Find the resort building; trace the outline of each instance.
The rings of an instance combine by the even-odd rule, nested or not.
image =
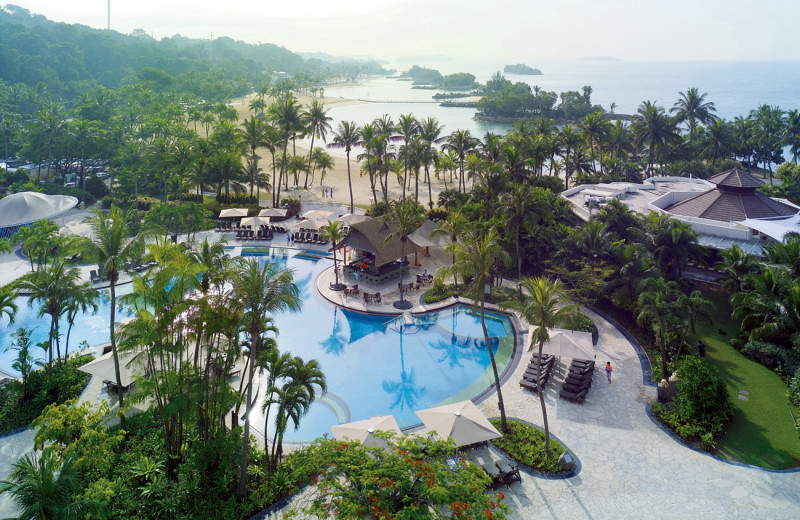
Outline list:
[[[583,220],[588,221],[592,211],[614,198],[618,199],[633,211],[640,213],[654,211],[668,214],[691,225],[692,230],[700,234],[699,243],[707,248],[718,250],[730,248],[735,244],[748,253],[760,255],[764,244],[773,241],[782,241],[789,232],[800,232],[800,207],[784,199],[771,198],[757,191],[763,182],[742,170],[732,169],[705,180],[681,177],[654,177],[641,184],[619,182],[581,185],[563,192],[561,196],[573,204],[573,212]]]

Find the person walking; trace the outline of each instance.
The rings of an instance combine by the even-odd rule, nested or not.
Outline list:
[[[610,361],[608,361],[606,365],[605,370],[607,375],[608,383],[611,384],[612,380],[611,378],[612,374],[612,367]]]
[[[698,341],[697,348],[698,353],[700,357],[705,357],[706,349],[706,347],[702,341]]]

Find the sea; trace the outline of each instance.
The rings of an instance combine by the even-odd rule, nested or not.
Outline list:
[[[525,63],[541,70],[543,75],[527,76],[504,74],[511,82],[522,82],[558,93],[570,90],[580,91],[584,85],[592,88],[592,102],[607,110],[615,103],[614,113],[634,114],[641,103],[647,99],[668,110],[679,100],[679,94],[694,86],[702,93],[707,93],[706,100],[715,103],[717,116],[728,120],[748,114],[762,104],[780,107],[784,111],[800,108],[800,62],[774,61],[750,62],[731,61],[631,62],[609,59],[532,62]],[[336,129],[339,121],[348,119],[362,125],[388,113],[395,121],[402,114],[412,114],[419,119],[435,116],[444,128],[442,136],[458,129],[468,130],[479,138],[489,131],[502,134],[511,126],[474,121],[475,109],[438,106],[431,98],[436,91],[411,88],[411,82],[384,77],[371,77],[353,85],[332,86],[325,91],[325,98],[340,97],[358,99],[365,103],[331,108],[329,114],[334,120],[331,125]],[[483,83],[494,73],[502,70],[504,63],[483,63],[442,59],[420,60],[391,62],[384,66],[402,73],[414,64],[439,70],[443,74],[468,71],[476,76],[476,80]]]

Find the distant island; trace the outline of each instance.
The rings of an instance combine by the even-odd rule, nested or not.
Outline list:
[[[542,75],[541,70],[528,66],[524,64],[517,64],[513,65],[504,65],[504,73],[510,74],[525,75]]]

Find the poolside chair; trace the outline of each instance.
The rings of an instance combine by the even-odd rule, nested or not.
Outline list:
[[[503,479],[506,483],[508,485],[512,479],[518,479],[521,483],[521,476],[518,465],[512,465],[504,460],[495,460],[495,464],[500,472]]]
[[[98,273],[97,275],[97,270],[91,270],[90,273],[90,280],[93,282],[95,282],[99,280]]]
[[[561,397],[574,402],[583,403],[588,390],[585,389],[580,391],[576,393],[565,389],[562,389],[559,394]]]
[[[541,383],[534,382],[523,379],[519,382],[521,387],[532,391],[538,393],[540,389],[544,388],[545,384]]]
[[[382,303],[381,296],[380,292],[376,292],[374,296],[374,299],[375,303],[380,304]]]

